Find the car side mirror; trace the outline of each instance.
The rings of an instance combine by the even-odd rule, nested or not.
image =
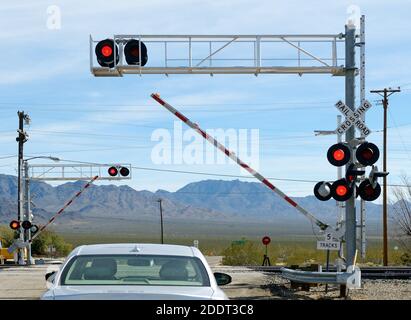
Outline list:
[[[56,271],[54,271],[47,273],[45,276],[45,280],[49,282],[53,282],[55,274],[56,274]]]
[[[215,272],[214,274],[215,280],[216,278],[217,285],[222,286],[222,285],[226,285],[232,282],[232,279],[230,275],[223,273]]]

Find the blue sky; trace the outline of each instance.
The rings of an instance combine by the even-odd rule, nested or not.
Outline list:
[[[128,76],[121,78],[95,78],[89,71],[89,33],[99,40],[114,34],[335,34],[343,32],[350,4],[357,5],[366,17],[366,77],[367,99],[375,105],[367,114],[367,124],[373,131],[368,140],[382,146],[382,106],[376,105],[377,96],[369,93],[370,89],[401,85],[404,91],[391,97],[389,119],[389,183],[399,183],[401,174],[410,173],[411,157],[411,110],[408,103],[411,92],[411,41],[410,1],[404,1],[255,1],[193,1],[185,0],[115,1],[72,1],[15,1],[2,4],[0,15],[1,66],[0,83],[1,148],[0,157],[0,173],[16,173],[16,158],[3,158],[16,154],[17,109],[30,113],[32,123],[28,130],[31,139],[25,146],[27,155],[51,155],[66,159],[106,163],[111,162],[124,162],[143,167],[240,175],[244,174],[235,164],[215,165],[155,165],[151,159],[151,151],[156,142],[151,141],[151,133],[157,128],[173,128],[175,118],[151,100],[150,93],[157,92],[204,128],[260,129],[259,170],[264,176],[291,179],[332,180],[337,170],[326,161],[326,150],[335,140],[335,136],[315,137],[313,131],[317,129],[334,130],[337,112],[333,105],[336,101],[344,98],[344,78],[327,75],[261,75],[257,77],[250,75],[173,75],[166,77],[162,75]],[[135,170],[131,181],[123,182],[139,190],[175,190],[190,182],[201,180],[207,177],[197,175]],[[313,183],[300,183],[280,181],[273,183],[293,196],[312,194]],[[57,5],[61,10],[61,30],[47,29],[47,7]]]

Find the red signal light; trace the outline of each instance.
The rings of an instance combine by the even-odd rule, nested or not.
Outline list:
[[[118,169],[115,167],[110,167],[108,170],[108,174],[113,177],[118,175]]]
[[[381,192],[381,186],[376,182],[374,187],[371,183],[369,179],[365,179],[359,186],[359,194],[362,199],[366,201],[373,201],[377,199],[380,196]]]
[[[26,230],[27,230],[31,228],[32,226],[31,222],[26,220],[27,221],[23,221],[21,225],[25,231]]]
[[[335,166],[342,166],[348,163],[351,157],[351,153],[350,149],[347,144],[342,143],[339,143],[332,145],[328,150],[327,154],[327,158],[330,163]]]
[[[117,44],[111,39],[106,39],[97,43],[95,50],[97,61],[100,65],[100,66],[105,67],[113,68],[119,61],[119,53]],[[114,57],[115,55],[115,59],[114,61]]]
[[[334,150],[333,156],[336,161],[340,161],[344,159],[345,154],[343,150],[339,149],[338,148],[335,152]]]
[[[12,220],[14,221],[11,221],[9,225],[11,229],[16,230],[20,228],[20,222],[16,220]]]
[[[130,172],[128,168],[124,167],[121,167],[120,171],[120,175],[123,176],[128,176]]]
[[[357,149],[356,153],[356,157],[359,163],[365,166],[369,166],[374,164],[378,161],[380,153],[378,148],[375,144],[367,142],[363,142]]]
[[[112,49],[110,46],[106,45],[102,47],[101,52],[103,56],[108,57],[111,55],[112,55],[113,50]]]
[[[333,198],[337,201],[346,201],[351,197],[353,193],[353,189],[350,187],[349,182],[345,179],[341,179],[334,182],[331,187],[331,194]]]
[[[336,190],[336,194],[340,196],[345,196],[347,194],[348,190],[349,189],[345,186],[342,185],[338,186],[337,186]]]
[[[144,42],[138,40],[132,39],[127,42],[127,43],[124,48],[124,54],[127,64],[132,65],[139,65],[143,66],[148,62],[147,48]]]

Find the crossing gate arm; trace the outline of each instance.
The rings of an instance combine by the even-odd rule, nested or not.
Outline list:
[[[312,222],[316,224],[321,230],[327,230],[330,226],[316,218],[316,217],[293,200],[275,186],[263,176],[248,165],[240,159],[232,152],[219,142],[213,137],[208,134],[203,130],[195,123],[194,123],[173,107],[165,101],[158,96],[160,95],[152,93],[151,97],[195,131],[230,158],[244,169],[246,170],[257,179],[287,202],[287,203],[295,208],[302,214]]]
[[[50,218],[48,222],[43,226],[40,229],[32,238],[30,241],[31,242],[42,232],[52,223],[53,223],[56,218],[61,214],[62,214],[65,209],[69,206],[81,195],[83,191],[90,187],[99,177],[100,176],[95,176],[85,185],[68,201],[66,203],[52,218]]]

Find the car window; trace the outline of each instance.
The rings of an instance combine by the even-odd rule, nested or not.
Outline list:
[[[195,257],[143,255],[81,255],[73,258],[67,265],[62,272],[61,281],[61,285],[134,285],[157,286],[209,286],[210,284],[206,270],[201,260]]]

